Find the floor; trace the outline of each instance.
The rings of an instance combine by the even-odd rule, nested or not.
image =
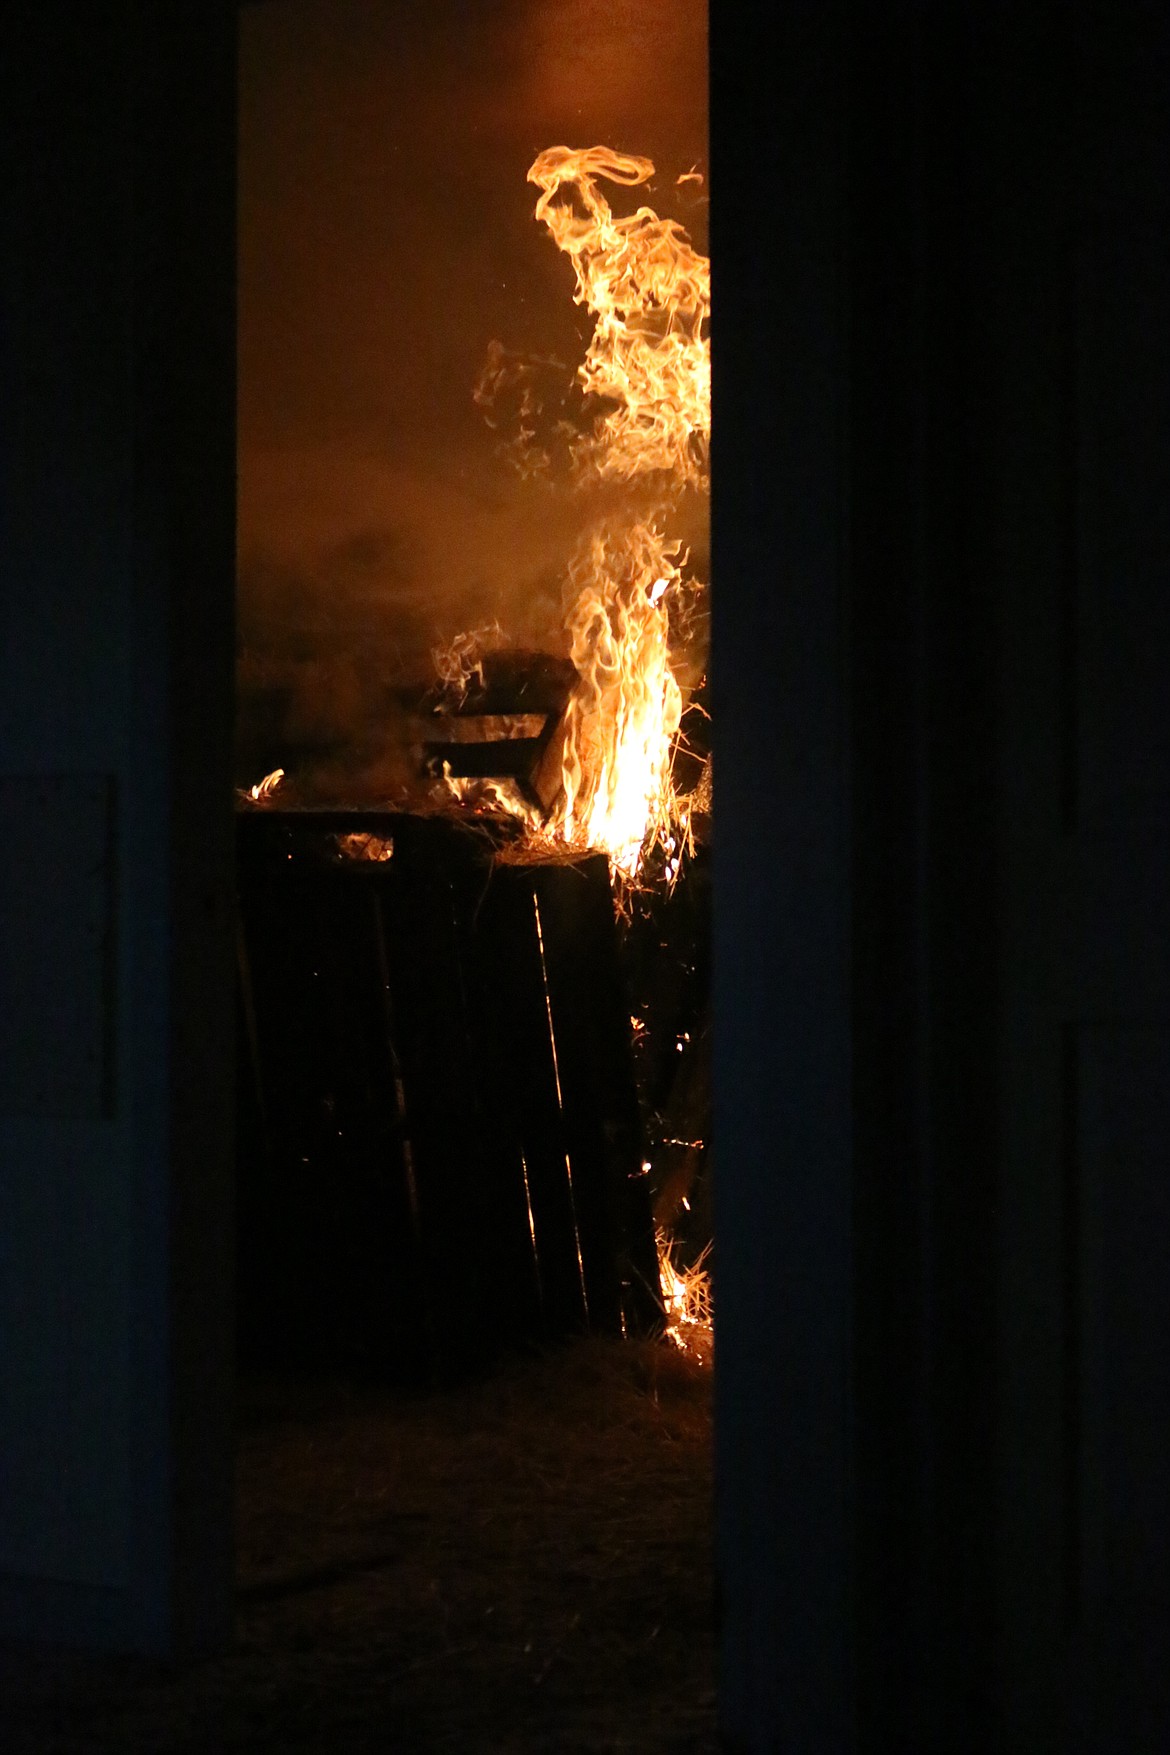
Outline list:
[[[0,1672],[0,1744],[8,1755],[199,1755],[275,1751],[533,1752],[698,1755],[715,1750],[709,1373],[665,1342],[630,1345],[586,1341],[555,1354],[509,1365],[476,1385],[418,1396],[336,1384],[248,1384],[240,1393],[237,1634],[234,1649],[215,1660],[179,1667],[8,1650]]]

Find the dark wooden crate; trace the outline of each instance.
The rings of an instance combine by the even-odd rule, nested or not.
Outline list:
[[[474,1368],[509,1345],[581,1332],[647,1331],[662,1321],[654,1241],[611,892],[603,858],[533,866],[498,864],[487,838],[444,820],[372,813],[242,813],[239,822],[240,1010],[239,1312],[242,1353],[253,1364],[364,1364],[384,1375],[419,1379]],[[379,835],[395,849],[384,863],[340,858],[337,837],[354,831]]]

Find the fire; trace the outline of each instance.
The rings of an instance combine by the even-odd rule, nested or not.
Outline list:
[[[474,680],[482,687],[484,683],[484,656],[503,635],[496,622],[458,634],[448,645],[433,647],[431,656],[437,677],[453,700],[461,703]]]
[[[657,1233],[658,1263],[666,1317],[666,1333],[679,1349],[704,1363],[709,1363],[713,1353],[713,1313],[710,1275],[706,1266],[708,1249],[704,1250],[693,1265],[680,1273],[673,1262],[671,1241],[667,1233],[660,1228]]]
[[[581,678],[565,711],[561,798],[555,828],[567,843],[606,849],[615,869],[629,879],[636,875],[646,844],[669,833],[672,801],[669,774],[672,743],[681,716],[682,696],[670,666],[667,591],[679,578],[676,549],[654,525],[638,524],[624,532],[595,531],[572,565],[569,576],[576,589],[568,620],[572,659]]]
[[[475,813],[516,819],[526,829],[529,843],[538,847],[547,843],[551,850],[553,843],[542,814],[524,795],[514,781],[491,778],[482,779],[453,776],[444,764],[443,785],[448,796]]]
[[[575,300],[593,313],[596,327],[577,377],[586,392],[615,403],[576,448],[578,466],[599,477],[625,479],[659,470],[678,484],[704,484],[709,450],[711,385],[710,352],[705,329],[710,313],[710,262],[693,249],[682,226],[644,206],[629,216],[614,216],[598,185],[599,177],[626,187],[645,184],[654,173],[654,162],[599,146],[581,151],[558,146],[539,154],[527,177],[543,191],[534,213],[573,264],[577,281]],[[577,200],[556,200],[563,189]]]
[[[534,843],[605,850],[617,877],[634,880],[649,848],[659,841],[666,847],[668,882],[676,876],[689,828],[670,783],[671,753],[684,702],[671,664],[671,609],[687,558],[667,533],[669,505],[682,489],[706,486],[710,438],[709,261],[693,249],[682,226],[642,205],[631,215],[615,216],[601,190],[601,179],[627,188],[642,185],[655,173],[652,161],[598,146],[578,151],[558,145],[538,155],[527,175],[541,191],[534,213],[574,266],[577,302],[591,312],[595,326],[577,378],[585,394],[610,405],[571,446],[573,482],[638,482],[655,493],[659,505],[622,520],[613,516],[585,536],[567,570],[565,628],[578,678],[562,726],[560,791],[531,837]],[[465,674],[474,648],[463,636],[435,661],[440,674]],[[497,343],[475,397],[487,404],[509,358]],[[530,438],[534,407],[525,399],[522,408],[524,442]]]
[[[599,187],[599,178],[627,187],[645,183],[655,171],[652,161],[600,147],[577,151],[556,146],[538,156],[527,176],[542,191],[534,213],[573,264],[577,285],[575,300],[595,316],[594,332],[577,375],[584,391],[614,404],[573,449],[578,476],[623,480],[658,475],[670,489],[705,484],[710,437],[709,262],[692,248],[681,226],[643,206],[630,216],[615,216]],[[669,592],[680,580],[679,543],[668,541],[658,521],[651,519],[592,531],[570,566],[571,604],[567,618],[572,657],[581,679],[566,713],[561,800],[554,828],[566,842],[605,849],[617,874],[635,878],[647,847],[668,837],[677,813],[670,785],[670,756],[683,702],[670,662]]]
[[[245,804],[266,804],[271,801],[285,780],[285,769],[278,767],[267,774],[258,782],[242,790],[239,794],[240,801]]]

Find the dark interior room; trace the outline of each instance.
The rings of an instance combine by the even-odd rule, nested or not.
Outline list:
[[[18,1755],[203,1755],[271,1749],[790,1755],[1154,1755],[1170,1747],[1170,596],[1170,20],[1146,0],[1015,3],[637,0],[13,0],[0,31],[0,1745]]]

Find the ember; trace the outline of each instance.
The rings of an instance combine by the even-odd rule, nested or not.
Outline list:
[[[378,863],[384,863],[393,856],[394,846],[393,840],[370,832],[354,831],[336,836],[336,845],[339,856],[345,859]]]

